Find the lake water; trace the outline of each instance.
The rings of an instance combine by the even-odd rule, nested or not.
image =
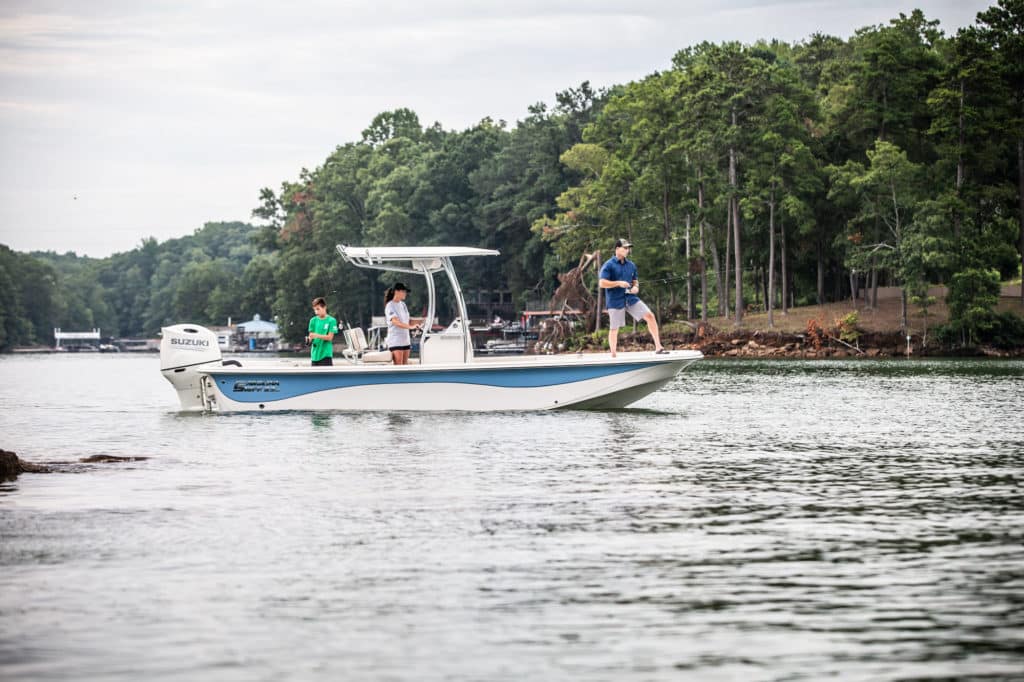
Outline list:
[[[0,680],[719,680],[1024,678],[1024,363],[1017,361],[703,361],[633,408],[619,411],[512,414],[315,414],[179,415],[175,394],[159,374],[156,355],[0,357],[0,446],[34,462],[70,461],[94,455],[140,456],[146,461],[68,466],[61,473],[25,475],[0,487]]]

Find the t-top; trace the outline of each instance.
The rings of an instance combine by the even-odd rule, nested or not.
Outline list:
[[[627,259],[621,263],[613,256],[603,264],[599,275],[601,279],[613,281],[624,281],[632,283],[634,280],[638,280],[638,270],[634,263]],[[605,289],[606,301],[606,307],[610,309],[618,309],[630,306],[640,300],[636,294],[627,294],[626,289],[619,287]]]
[[[410,329],[401,328],[395,325],[394,320],[396,319],[406,324],[410,323],[410,314],[404,301],[398,301],[392,300],[386,304],[385,311],[385,316],[387,321],[388,329],[386,340],[386,345],[390,348],[411,345]]]
[[[337,320],[329,315],[322,318],[314,316],[310,319],[307,332],[327,335],[329,333],[338,334],[338,328]],[[325,339],[315,338],[311,340],[311,360],[314,362],[333,356],[333,342]]]

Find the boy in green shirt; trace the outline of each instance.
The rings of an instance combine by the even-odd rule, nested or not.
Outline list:
[[[312,301],[313,310],[316,315],[309,320],[307,341],[311,346],[311,360],[313,366],[333,366],[333,338],[338,330],[337,320],[333,317],[327,315],[326,302],[324,298],[318,297]]]

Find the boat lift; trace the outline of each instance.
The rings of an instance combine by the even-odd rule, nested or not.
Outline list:
[[[61,350],[61,341],[94,341],[99,342],[101,338],[101,332],[99,328],[95,328],[91,331],[85,332],[65,332],[58,328],[54,328],[53,331],[55,342],[55,349]]]

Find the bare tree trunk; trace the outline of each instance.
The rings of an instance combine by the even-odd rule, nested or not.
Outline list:
[[[762,265],[758,265],[755,269],[757,274],[757,286],[761,289],[759,297],[762,297],[765,302],[765,309],[767,309],[767,302],[769,295],[768,289],[769,285],[766,268]],[[755,306],[760,306],[760,300],[755,300]]]
[[[729,179],[731,190],[731,204],[733,208],[733,233],[735,256],[735,301],[734,308],[736,327],[741,326],[743,314],[742,268],[741,228],[738,205],[738,195],[737,168],[735,147],[729,146]],[[735,130],[737,117],[735,110],[732,110],[732,125]]]
[[[775,258],[775,235],[774,224],[775,202],[774,189],[772,189],[770,194],[769,205],[769,248],[768,271],[768,289],[766,297],[766,307],[769,330],[774,328],[774,313],[775,283],[775,270],[774,266]],[[783,300],[785,297],[785,293],[783,293]]]
[[[718,251],[716,241],[715,239],[710,239],[710,247],[714,269],[715,277],[715,283],[718,290],[719,304],[719,313],[721,313],[721,304],[723,279],[722,275],[721,260]]]
[[[927,310],[924,311],[922,322],[923,322],[923,326],[922,347],[926,347],[928,343],[928,317]]]
[[[897,262],[902,264],[904,262],[902,246],[902,224],[897,197],[895,184],[890,180],[891,193],[895,219],[895,224],[894,226],[895,234]],[[901,325],[902,329],[905,334],[909,333],[909,329],[907,312],[907,303],[906,284],[901,275],[897,281],[900,287],[901,295]],[[893,277],[890,273],[890,286],[892,283]]]
[[[702,321],[707,322],[708,295],[707,286],[706,259],[704,253],[704,225],[702,221],[699,226],[700,232],[700,261],[701,259],[700,274],[701,304],[701,317]]]
[[[825,271],[824,262],[824,252],[821,238],[819,236],[817,243],[817,303],[819,306],[823,304],[824,300]]]
[[[786,254],[786,234],[782,214],[779,218],[780,240],[781,280],[782,299],[781,304],[781,311],[783,315],[788,315],[788,309],[790,305],[789,298],[789,285]]]
[[[731,228],[732,220],[732,204],[731,199],[728,205],[726,227],[725,263],[723,284],[720,303],[723,318],[729,318],[729,296],[731,241],[732,232]]]
[[[1020,296],[1022,305],[1024,305],[1024,138],[1019,138],[1017,144],[1018,176],[1019,189],[1020,231],[1019,246],[1021,255],[1022,277],[1021,292]]]
[[[701,306],[702,304],[701,317],[702,321],[707,322],[707,305],[708,301],[707,282],[704,241],[705,225],[703,210],[703,184],[701,170],[702,169],[698,168],[698,208],[700,213],[699,236],[699,250],[701,261]],[[717,257],[716,259],[716,273],[717,271]]]
[[[673,273],[675,272],[676,253],[671,241],[671,225],[669,201],[668,182],[667,178],[663,178],[663,238],[665,246],[669,249],[670,265],[669,271]],[[669,286],[669,293],[670,298],[669,305],[673,307],[676,303],[676,290],[675,286]]]
[[[858,300],[858,282],[855,271],[851,270],[849,276],[850,281],[851,297],[853,304],[856,309]]]
[[[901,286],[901,328],[905,334],[909,332],[908,315],[908,305],[906,289]]]
[[[738,203],[738,197],[733,197],[734,213],[734,241],[735,263],[735,302],[734,306],[735,320],[735,325],[740,326],[742,322],[743,310],[744,305],[743,301],[742,282],[743,270],[741,256],[740,240],[741,228]]]
[[[693,293],[693,281],[691,267],[691,214],[687,212],[686,219],[685,252],[686,254],[686,265],[685,269],[686,275],[686,295],[687,319],[691,320],[695,317],[695,313]]]
[[[874,267],[874,263],[872,261],[871,278],[871,308],[876,311],[878,307],[878,270]]]
[[[763,292],[763,283],[761,282],[762,272],[761,264],[752,264],[752,273],[753,295],[754,296],[753,305],[756,309],[760,305]]]

